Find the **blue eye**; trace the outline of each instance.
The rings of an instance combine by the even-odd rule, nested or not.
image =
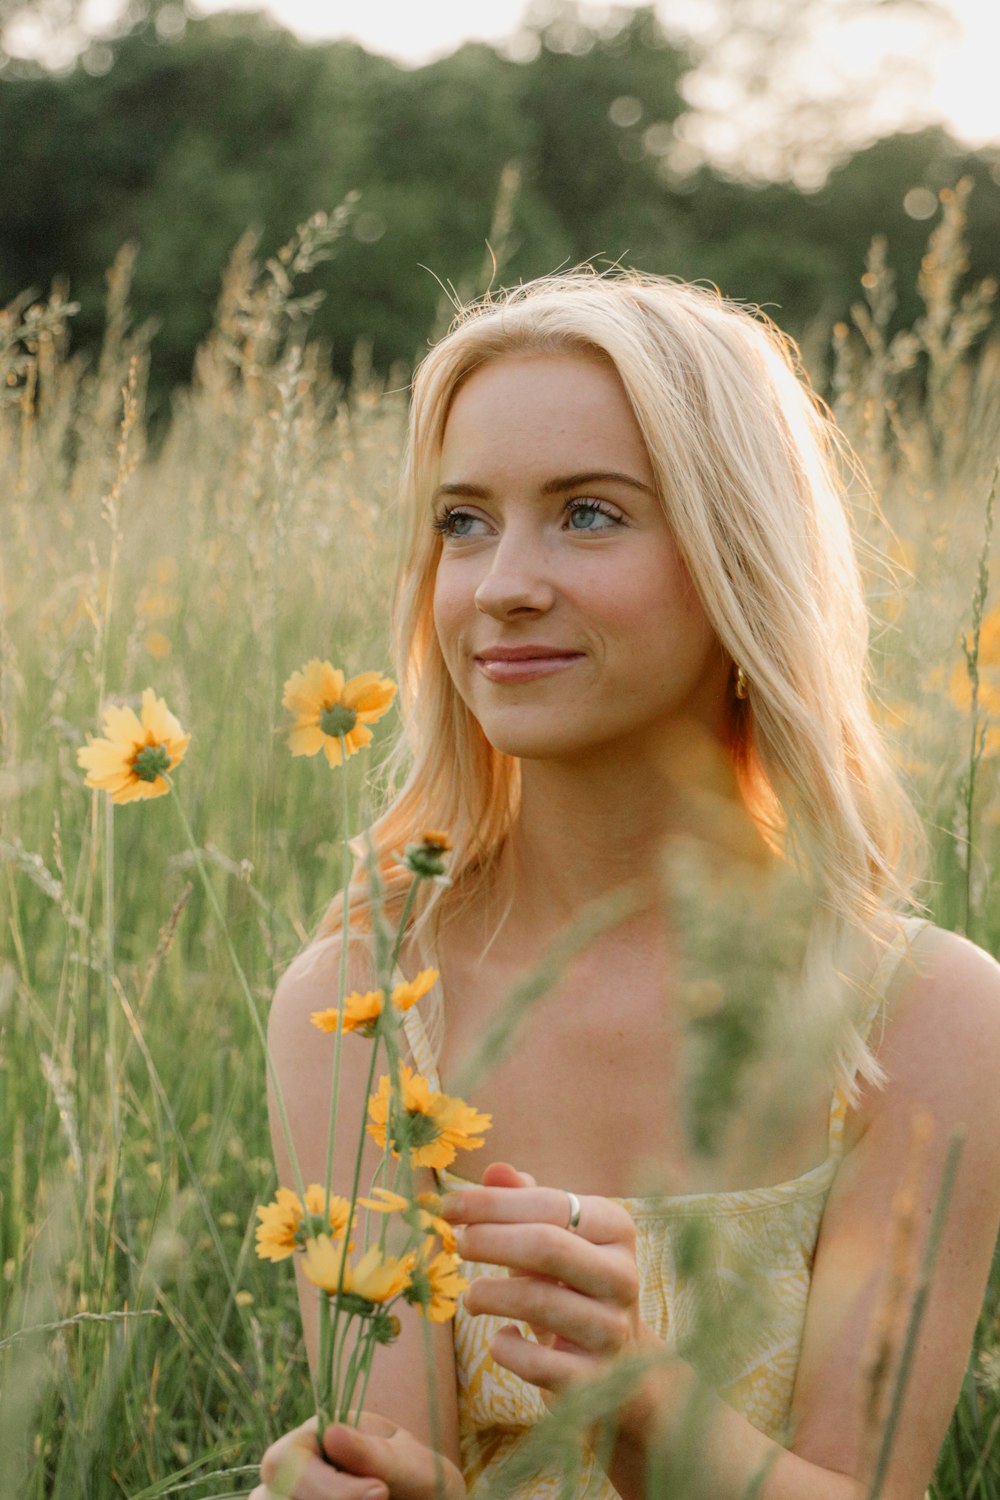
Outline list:
[[[449,508],[433,521],[434,529],[446,538],[459,538],[471,535],[473,525],[477,523],[484,524],[479,517],[457,508]]]
[[[609,529],[621,524],[621,517],[610,507],[599,501],[583,500],[569,501],[568,509],[571,529],[579,531],[597,531]]]

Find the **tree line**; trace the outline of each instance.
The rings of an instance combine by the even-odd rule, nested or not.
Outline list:
[[[305,46],[263,15],[217,14],[163,33],[154,13],[63,76],[0,74],[0,304],[28,286],[43,294],[55,277],[65,277],[79,306],[76,347],[92,349],[101,334],[106,270],[125,241],[137,244],[133,315],[156,322],[152,386],[161,396],[190,377],[193,351],[209,327],[223,267],[242,232],[253,226],[270,254],[304,217],[359,194],[334,259],[314,272],[310,284],[325,295],[312,321],[339,375],[347,376],[358,339],[366,340],[375,370],[412,365],[443,316],[447,291],[469,294],[589,259],[715,282],[724,293],[763,304],[794,335],[844,317],[855,298],[868,242],[883,233],[899,275],[901,320],[913,321],[912,290],[937,193],[963,176],[973,177],[968,236],[971,277],[995,272],[1000,230],[1000,155],[965,149],[938,127],[884,138],[842,160],[819,191],[729,178],[707,166],[679,168],[677,124],[687,109],[680,86],[694,61],[647,7],[589,34],[567,51],[539,24],[537,49],[520,62],[487,45],[469,44],[438,62],[411,70],[345,41]]]

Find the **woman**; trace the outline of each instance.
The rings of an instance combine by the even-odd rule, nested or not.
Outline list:
[[[848,1500],[866,1493],[919,1257],[952,1131],[965,1131],[964,1148],[882,1494],[900,1500],[922,1496],[960,1386],[1000,1214],[1000,969],[978,948],[899,913],[911,892],[917,839],[865,703],[866,620],[838,470],[837,438],[772,326],[712,293],[655,277],[577,273],[540,280],[465,310],[416,373],[404,486],[408,532],[395,616],[411,773],[373,834],[386,855],[430,825],[451,830],[453,887],[428,899],[401,952],[404,974],[432,959],[442,974],[436,1012],[406,1026],[416,1064],[444,1086],[476,1051],[512,986],[583,912],[595,928],[472,1098],[494,1121],[480,1185],[441,1175],[472,1283],[454,1326],[436,1330],[435,1420],[428,1398],[421,1331],[414,1317],[377,1360],[360,1429],[328,1428],[325,1464],[308,1426],[284,1438],[265,1455],[261,1497],[291,1452],[300,1460],[295,1496],[430,1500],[442,1475],[449,1500],[493,1479],[555,1396],[579,1394],[624,1354],[641,1372],[619,1399],[610,1436],[578,1454],[578,1495],[666,1494]],[[321,1175],[329,1061],[313,1045],[307,1018],[336,988],[343,920],[335,910],[323,937],[288,972],[275,999],[270,1036],[306,1180]],[[751,963],[774,985],[743,984],[767,1027],[720,1069],[692,1064],[714,1013],[728,1016]],[[699,1233],[714,1294],[698,1301],[684,1256]],[[362,1111],[364,1064],[345,1054],[345,1119]],[[558,1494],[558,1481],[537,1458],[517,1494]],[[719,965],[732,923],[710,921],[742,902],[734,965]],[[351,987],[371,979],[361,938],[350,945]],[[301,1286],[307,1345],[315,1357],[315,1295]],[[716,1368],[697,1336],[706,1321],[721,1351]],[[764,1294],[755,1320],[741,1290],[749,1280]],[[624,887],[628,900],[614,922],[603,905]],[[721,1120],[700,1105],[731,1095]],[[654,1476],[675,1461],[670,1490]],[[275,1137],[282,1182],[290,1168]]]

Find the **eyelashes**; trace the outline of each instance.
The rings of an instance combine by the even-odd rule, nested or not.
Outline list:
[[[459,506],[449,506],[432,519],[433,530],[444,537],[458,538],[470,535],[470,531],[456,529],[457,524],[463,522],[488,524],[485,519]],[[578,497],[567,502],[564,508],[564,514],[570,521],[575,516],[589,512],[603,516],[616,525],[624,524],[624,518],[617,508],[603,500]],[[570,525],[569,529],[579,532],[612,530],[612,526],[582,527]]]
[[[434,531],[444,536],[462,535],[453,530],[453,522],[457,519],[464,518],[472,521],[480,519],[457,507],[446,507],[440,514],[435,517],[432,524]]]

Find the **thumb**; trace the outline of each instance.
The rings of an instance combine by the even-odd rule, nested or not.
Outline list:
[[[520,1172],[511,1165],[504,1162],[497,1162],[489,1165],[484,1171],[482,1179],[483,1185],[489,1187],[537,1187],[537,1182],[531,1174]]]

